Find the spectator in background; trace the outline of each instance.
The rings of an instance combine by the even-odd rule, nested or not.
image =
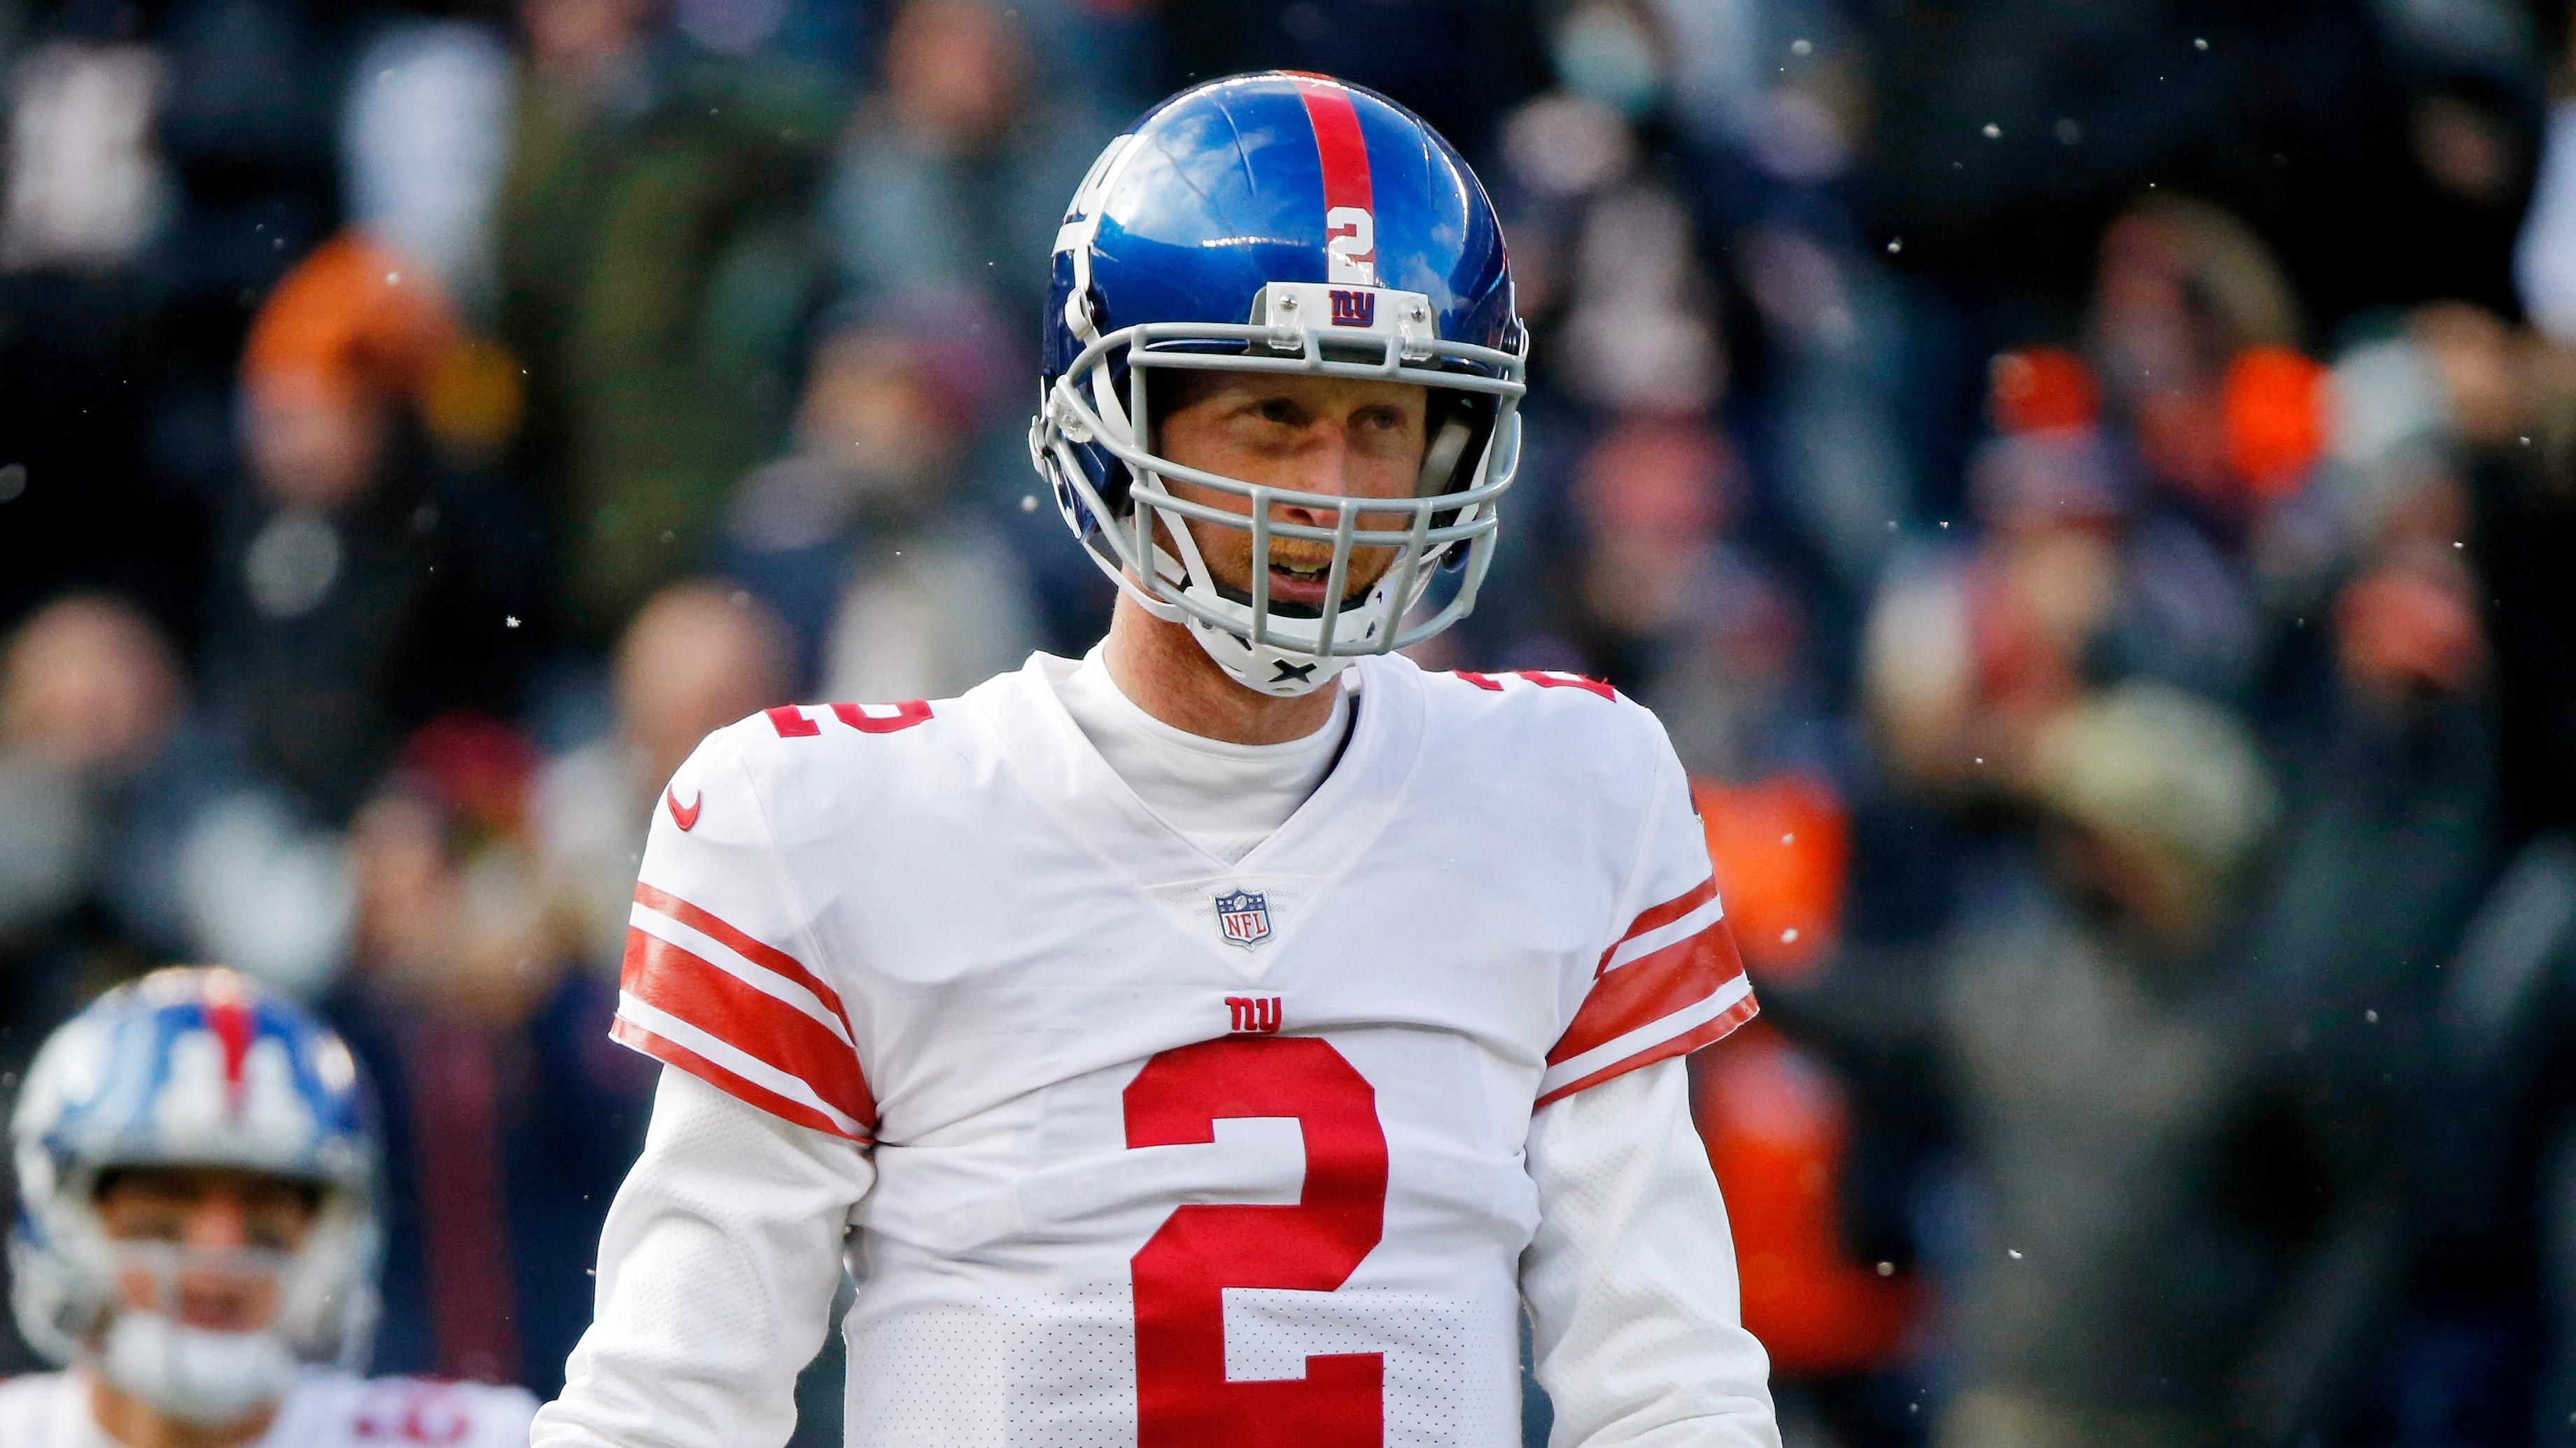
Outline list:
[[[526,0],[520,11],[527,49],[514,102],[509,166],[496,216],[501,336],[528,370],[530,423],[513,458],[521,475],[545,481],[572,637],[603,644],[656,586],[693,571],[712,542],[728,488],[769,449],[789,400],[793,340],[819,280],[803,220],[816,164],[838,121],[838,104],[793,64],[748,62],[690,48],[664,32],[649,0]]]
[[[2034,731],[2081,693],[2086,651],[2120,602],[2119,531],[2130,500],[2117,457],[2099,437],[2084,429],[2001,439],[1985,450],[1972,487],[1987,532],[1973,543],[1927,544],[1892,562],[1869,618],[1862,687],[1881,762],[1899,787],[1950,800],[1989,796],[2005,762],[2021,757]]]
[[[229,508],[219,547],[207,664],[211,708],[255,775],[278,784],[295,805],[325,825],[344,821],[387,764],[407,727],[457,703],[510,704],[509,661],[520,602],[495,554],[512,540],[508,524],[476,513],[477,489],[443,485],[420,442],[416,402],[457,336],[435,282],[377,243],[344,234],[308,257],[264,304],[242,361],[241,443],[249,484]]]
[[[881,89],[858,107],[845,131],[821,197],[821,213],[844,287],[879,305],[939,299],[948,332],[1002,355],[1033,357],[1036,318],[1045,300],[1044,272],[1023,263],[1032,238],[1051,237],[1067,197],[1114,130],[1114,121],[1085,104],[1080,84],[1041,85],[1030,35],[1017,10],[988,0],[907,0],[893,13],[884,44]]]
[[[186,681],[165,638],[131,606],[105,596],[76,594],[54,601],[21,625],[0,654],[0,961],[0,1017],[50,1022],[91,993],[157,961],[186,957],[231,959],[279,989],[306,995],[321,988],[340,960],[347,917],[345,868],[335,837],[299,827],[288,807],[252,778],[189,711]]]
[[[2234,1376],[2257,1330],[2263,1298],[2245,1225],[2227,1212],[2217,1148],[2237,1100],[2257,1019],[2239,1007],[2247,988],[2222,924],[2240,908],[2244,869],[2272,822],[2273,795],[2250,736],[2221,710],[2160,685],[2137,684],[2070,705],[2040,724],[2008,787],[2042,819],[2039,860],[2011,859],[1987,882],[1941,952],[1940,1021],[1956,1071],[1968,1160],[1979,1191],[1976,1218],[1947,1264],[1964,1383],[1935,1441],[1967,1448],[2168,1444],[2222,1439]]]
[[[550,900],[567,953],[584,963],[600,981],[613,981],[618,973],[644,834],[665,783],[705,734],[792,696],[789,635],[768,610],[744,595],[705,581],[668,586],[645,604],[620,640],[613,664],[617,722],[612,732],[544,765],[535,789],[535,829]]]
[[[306,995],[321,988],[340,961],[348,915],[344,863],[335,837],[299,826],[290,808],[252,777],[189,709],[187,682],[165,637],[132,606],[106,596],[75,594],[54,601],[23,623],[0,652],[0,968],[0,1018],[52,1022],[89,994],[159,960],[226,958],[280,990]]]
[[[494,298],[493,214],[510,160],[515,78],[508,47],[490,25],[473,18],[403,19],[385,25],[359,53],[341,123],[341,156],[350,220],[428,269],[468,315],[488,318]]]
[[[2515,437],[2505,328],[2470,308],[2419,310],[2393,337],[2356,347],[2336,368],[2337,412],[2353,417],[2320,484],[2341,523],[2341,550],[2278,667],[2306,707],[2275,712],[2287,812],[2268,896],[2249,943],[2272,993],[2282,1054],[2268,1065],[2308,1167],[2307,1224],[2334,1264],[2305,1274],[2283,1315],[2300,1326],[2268,1355],[2255,1394],[2268,1425],[2405,1418],[2466,1441],[2496,1441],[2513,1372],[2499,1356],[2457,1346],[2494,1332],[2499,1301],[2528,1279],[2520,1242],[2495,1212],[2491,1187],[2511,1171],[2495,1152],[2528,1099],[2506,1052],[2478,1050],[2461,1062],[2444,1034],[2458,1026],[2471,982],[2450,966],[2473,908],[2494,882],[2499,800],[2493,662],[2470,545],[2469,463]]]
[[[1724,780],[1753,780],[1791,761],[1829,772],[1841,763],[1825,730],[1819,666],[1802,601],[1776,567],[1744,537],[1740,524],[1745,483],[1733,452],[1717,429],[1684,419],[1636,417],[1611,427],[1584,456],[1575,479],[1573,505],[1582,530],[1575,593],[1586,659],[1667,718],[1677,752],[1688,769]]]
[[[1699,616],[1699,583],[1713,563],[1724,525],[1741,489],[1732,453],[1716,430],[1684,414],[1664,417],[1640,416],[1612,424],[1582,457],[1573,480],[1573,509],[1583,532],[1573,591],[1587,659],[1608,676],[1625,682],[1642,695],[1651,693],[1672,637]]]
[[[0,108],[7,131],[0,179],[0,462],[27,468],[0,528],[0,615],[15,617],[66,586],[103,586],[140,601],[193,648],[209,527],[230,456],[229,395],[248,307],[289,265],[328,234],[336,215],[328,123],[345,64],[341,7],[292,1],[176,0],[134,7],[77,2],[11,5],[0,42]]]
[[[16,629],[0,652],[0,1017],[34,1023],[58,1019],[96,989],[179,947],[186,936],[168,889],[181,829],[203,794],[203,740],[182,739],[186,692],[178,662],[160,632],[128,605],[101,595],[72,595],[49,604]]]
[[[1703,238],[1674,166],[1649,143],[1674,65],[1666,29],[1651,6],[1598,2],[1565,7],[1525,40],[1548,45],[1557,83],[1499,120],[1500,166],[1489,169],[1512,238],[1519,303],[1535,334],[1553,339],[1534,354],[1528,452],[1511,506],[1521,522],[1501,535],[1494,571],[1464,636],[1515,662],[1582,668],[1642,694],[1663,664],[1670,633],[1697,604],[1699,566],[1720,526],[1741,518],[1747,481],[1732,436],[1715,422],[1733,381],[1712,278],[1699,266]],[[1579,558],[1539,543],[1551,531],[1585,539]],[[1338,46],[1389,18],[1348,15]],[[1416,25],[1464,23],[1436,5],[1422,5]],[[1631,566],[1640,569],[1633,594],[1619,576]]]
[[[2289,349],[2299,345],[2300,320],[2286,278],[2262,242],[2237,218],[2202,201],[2161,196],[2132,206],[2108,228],[2099,246],[2089,346],[2111,424],[2127,434],[2147,475],[2182,502],[2222,524],[2238,524],[2245,494],[2298,481],[2296,475],[2250,477],[2243,456],[2231,453],[2226,391],[2231,367],[2254,349]]]
[[[992,355],[975,347],[971,336],[935,331],[936,309],[891,312],[914,323],[854,323],[828,329],[814,348],[796,418],[795,451],[746,478],[733,503],[727,525],[727,569],[774,606],[799,634],[799,652],[830,698],[874,703],[951,696],[1014,664],[1039,643],[1035,601],[1015,552],[991,519],[970,452],[972,425],[998,390]]]
[[[615,982],[579,965],[554,927],[530,806],[537,752],[517,731],[477,715],[446,715],[413,733],[396,768],[357,814],[349,840],[358,907],[349,969],[324,1003],[376,1080],[384,1107],[390,1212],[378,1370],[427,1372],[555,1391],[565,1356],[587,1320],[585,1259],[610,1195],[640,1142],[649,1074],[631,1069],[605,1039]]]

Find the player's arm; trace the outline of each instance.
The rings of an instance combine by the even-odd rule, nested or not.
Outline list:
[[[563,1396],[539,1411],[530,1440],[533,1447],[724,1448],[783,1444],[793,1431],[795,1377],[825,1341],[849,1213],[873,1182],[873,1166],[857,1145],[774,1117],[678,1068],[664,1068],[646,1146],[610,1208],[601,1237],[594,1322],[570,1357]]]
[[[1522,1287],[1533,1313],[1536,1373],[1556,1409],[1551,1445],[1653,1445],[1657,1448],[1778,1448],[1780,1440],[1767,1383],[1767,1355],[1739,1320],[1737,1270],[1722,1197],[1687,1110],[1686,1065],[1672,1057],[1582,1091],[1540,1110],[1529,1138],[1528,1164],[1539,1191],[1540,1225],[1522,1260]]]
[[[1779,1448],[1764,1349],[1740,1324],[1737,1270],[1722,1197],[1689,1112],[1685,1054],[1724,1035],[1753,1013],[1753,1002],[1716,899],[1704,842],[1681,770],[1666,745],[1659,747],[1655,796],[1617,928],[1549,1064],[1527,1143],[1527,1166],[1538,1189],[1540,1222],[1520,1269],[1534,1324],[1536,1374],[1556,1408],[1551,1446],[1652,1445],[1656,1448]]]
[[[768,1448],[793,1432],[793,1382],[824,1340],[850,1214],[874,1182],[868,1147],[875,1116],[845,1010],[826,969],[817,933],[773,840],[764,799],[739,751],[738,730],[714,734],[681,769],[657,811],[636,894],[614,1037],[665,1063],[644,1150],[614,1200],[602,1231],[593,1322],[568,1362],[564,1394],[539,1412],[530,1439],[537,1448],[650,1445],[654,1448]]]

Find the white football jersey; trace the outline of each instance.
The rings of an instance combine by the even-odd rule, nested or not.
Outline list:
[[[617,1038],[796,1123],[871,1144],[877,1182],[855,1216],[847,1441],[862,1445],[1518,1444],[1517,1261],[1538,1220],[1523,1150],[1535,1110],[1568,1093],[1717,1040],[1755,1007],[1725,926],[1683,774],[1654,716],[1599,684],[1562,675],[1430,675],[1398,656],[1361,660],[1351,738],[1324,783],[1279,830],[1231,867],[1165,826],[1107,765],[1064,710],[1054,686],[1075,664],[1042,655],[952,702],[778,707],[715,733],[680,770],[656,813],[631,918]]]
[[[283,1402],[270,1429],[245,1448],[525,1448],[537,1404],[524,1388],[405,1378],[364,1379],[338,1372],[313,1372],[302,1379]],[[90,1380],[80,1373],[49,1373],[0,1382],[0,1448],[117,1448],[92,1417]]]

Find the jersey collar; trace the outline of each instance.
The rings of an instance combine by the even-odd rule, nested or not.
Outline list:
[[[1065,710],[1052,684],[1077,666],[1073,661],[1038,652],[1022,669],[993,680],[978,716],[999,738],[1002,752],[1041,807],[1077,846],[1099,857],[1136,889],[1161,898],[1177,883],[1296,877],[1321,883],[1350,869],[1399,812],[1422,753],[1424,700],[1418,667],[1402,657],[1365,656],[1356,663],[1360,694],[1348,744],[1316,790],[1280,827],[1232,866],[1163,823],[1107,763]]]

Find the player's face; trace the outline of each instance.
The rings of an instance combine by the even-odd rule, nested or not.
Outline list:
[[[118,1280],[120,1299],[129,1307],[161,1313],[186,1326],[221,1332],[253,1332],[266,1326],[277,1308],[276,1262],[301,1247],[312,1228],[318,1207],[315,1189],[306,1184],[253,1172],[202,1168],[136,1168],[114,1172],[98,1196],[98,1213],[104,1234],[116,1243],[178,1249],[176,1270],[164,1272],[155,1265],[169,1256],[130,1254]]]
[[[1425,451],[1427,395],[1422,386],[1374,380],[1210,371],[1155,378],[1177,402],[1160,416],[1158,451],[1176,463],[1259,485],[1344,498],[1394,500],[1414,497]],[[1272,536],[1268,595],[1275,606],[1321,610],[1333,548],[1329,542]],[[1248,601],[1253,560],[1250,530],[1193,520],[1190,534],[1220,589]],[[1342,602],[1365,595],[1395,559],[1395,547],[1363,547],[1352,549]],[[1172,480],[1169,491],[1184,499],[1248,516],[1248,499]],[[1279,504],[1272,505],[1273,522],[1335,527],[1340,510]],[[1357,527],[1390,530],[1401,526],[1398,513],[1361,511]]]

